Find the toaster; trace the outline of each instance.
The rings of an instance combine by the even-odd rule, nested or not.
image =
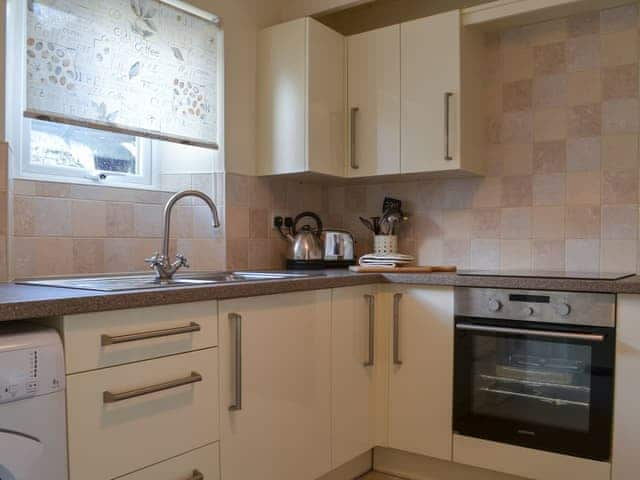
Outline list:
[[[323,238],[324,260],[328,263],[334,261],[338,262],[345,261],[351,261],[355,260],[354,241],[353,235],[349,232],[344,230],[323,230]]]

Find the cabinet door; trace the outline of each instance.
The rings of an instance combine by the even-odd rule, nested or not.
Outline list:
[[[347,42],[348,58],[348,106],[350,142],[348,164],[348,177],[358,177],[400,173],[400,26],[396,25],[349,37]]]
[[[458,108],[460,87],[460,16],[458,11],[453,11],[401,24],[402,61],[401,69],[402,113],[401,172],[405,173],[439,171],[459,168],[458,125],[459,121]]]
[[[453,289],[449,287],[405,287],[396,290],[392,323],[389,404],[389,447],[451,461],[452,450],[453,331],[454,327],[453,306]]]
[[[244,480],[258,478],[265,480],[295,480],[316,478],[331,470],[330,447],[330,338],[331,290],[324,290],[231,300],[220,302],[220,324],[221,392],[221,453],[222,477],[226,480]]]
[[[336,468],[375,446],[375,398],[374,383],[376,366],[375,351],[375,286],[357,287],[334,289],[332,296],[331,348],[332,394],[332,467]]]
[[[640,442],[640,417],[638,413],[638,398],[640,394],[640,380],[638,376],[640,369],[640,295],[618,295],[618,304],[616,338],[614,416],[612,468],[612,480],[629,480],[637,478],[640,467],[640,461],[637,447]]]

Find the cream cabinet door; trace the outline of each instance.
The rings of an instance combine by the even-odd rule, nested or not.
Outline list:
[[[401,133],[401,173],[437,171],[456,169],[460,167],[459,146],[459,116],[461,73],[461,32],[459,11],[453,11],[401,24],[401,47],[402,51],[401,72],[402,110]]]
[[[389,393],[389,447],[445,460],[452,459],[453,345],[454,334],[453,291],[452,287],[427,287],[408,286],[393,289],[390,356]]]
[[[375,380],[378,363],[375,354],[376,320],[375,316],[376,286],[363,286],[346,288],[334,289],[332,295],[331,335],[332,409],[332,467],[337,468],[375,446]]]
[[[348,37],[347,44],[348,65],[347,69],[348,85],[349,142],[348,177],[359,177],[400,173],[400,26],[396,25]]]
[[[331,290],[322,290],[224,301],[220,303],[221,414],[221,454],[222,476],[225,480],[300,480],[317,478],[331,470],[330,445],[330,334]]]
[[[638,472],[640,468],[640,459],[638,455],[638,444],[640,444],[640,415],[638,415],[638,400],[640,393],[640,326],[640,295],[618,295],[618,303],[616,337],[614,414],[612,469],[612,480],[630,480],[638,478]]]

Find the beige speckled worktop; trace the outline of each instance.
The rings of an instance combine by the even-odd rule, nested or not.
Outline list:
[[[539,290],[574,291],[611,293],[640,293],[640,277],[636,276],[616,281],[575,279],[475,276],[462,276],[450,273],[418,274],[387,274],[353,273],[342,270],[328,270],[325,276],[293,279],[246,282],[119,292],[100,292],[48,287],[8,284],[0,285],[0,321],[46,317],[170,304],[266,295],[297,291],[333,288],[379,283],[507,288]]]

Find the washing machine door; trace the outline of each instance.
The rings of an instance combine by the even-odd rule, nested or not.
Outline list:
[[[17,432],[0,429],[0,480],[30,480],[29,473],[34,465],[42,455],[44,448],[42,443],[36,438]]]

